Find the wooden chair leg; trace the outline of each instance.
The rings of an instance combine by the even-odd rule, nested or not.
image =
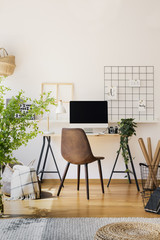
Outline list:
[[[77,168],[77,191],[79,191],[80,181],[80,165],[78,165]]]
[[[98,160],[98,165],[100,178],[101,181],[102,193],[104,193],[104,187],[103,178],[102,171],[101,162],[102,161]]]
[[[68,162],[63,175],[60,186],[59,187],[57,195],[58,197],[60,195],[61,189],[63,185],[66,175],[68,171],[68,169],[70,165],[70,163]]]
[[[89,187],[88,174],[88,164],[85,164],[85,171],[86,185],[87,198],[89,201]]]

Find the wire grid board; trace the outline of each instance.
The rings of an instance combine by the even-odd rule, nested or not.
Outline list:
[[[154,66],[104,66],[104,99],[108,101],[108,113],[109,121],[118,121],[122,118],[134,118],[135,120],[140,122],[145,121],[154,121]],[[115,88],[116,94],[115,99],[109,99],[108,94],[108,88],[110,87]],[[145,110],[140,111],[139,105],[142,100],[145,104]],[[139,86],[134,86],[130,83],[136,81],[139,83]]]

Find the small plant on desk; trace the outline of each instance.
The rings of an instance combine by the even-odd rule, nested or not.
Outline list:
[[[118,122],[120,138],[120,147],[122,150],[122,155],[124,159],[125,164],[128,164],[129,159],[128,144],[129,137],[134,136],[132,135],[136,135],[136,131],[135,128],[137,127],[137,123],[135,123],[133,118],[129,118],[125,119],[121,119],[121,120],[122,121]]]

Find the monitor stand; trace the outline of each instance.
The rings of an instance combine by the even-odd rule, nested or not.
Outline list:
[[[84,128],[85,133],[93,133],[93,128]]]

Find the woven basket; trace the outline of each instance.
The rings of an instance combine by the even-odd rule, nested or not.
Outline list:
[[[15,63],[15,56],[9,56],[7,52],[4,48],[0,48],[0,75],[5,76],[9,76],[13,74],[16,66]]]
[[[160,228],[159,224],[148,223],[138,222],[119,222],[115,223],[112,223],[104,226],[99,229],[96,233],[94,240],[139,240],[160,240]]]

